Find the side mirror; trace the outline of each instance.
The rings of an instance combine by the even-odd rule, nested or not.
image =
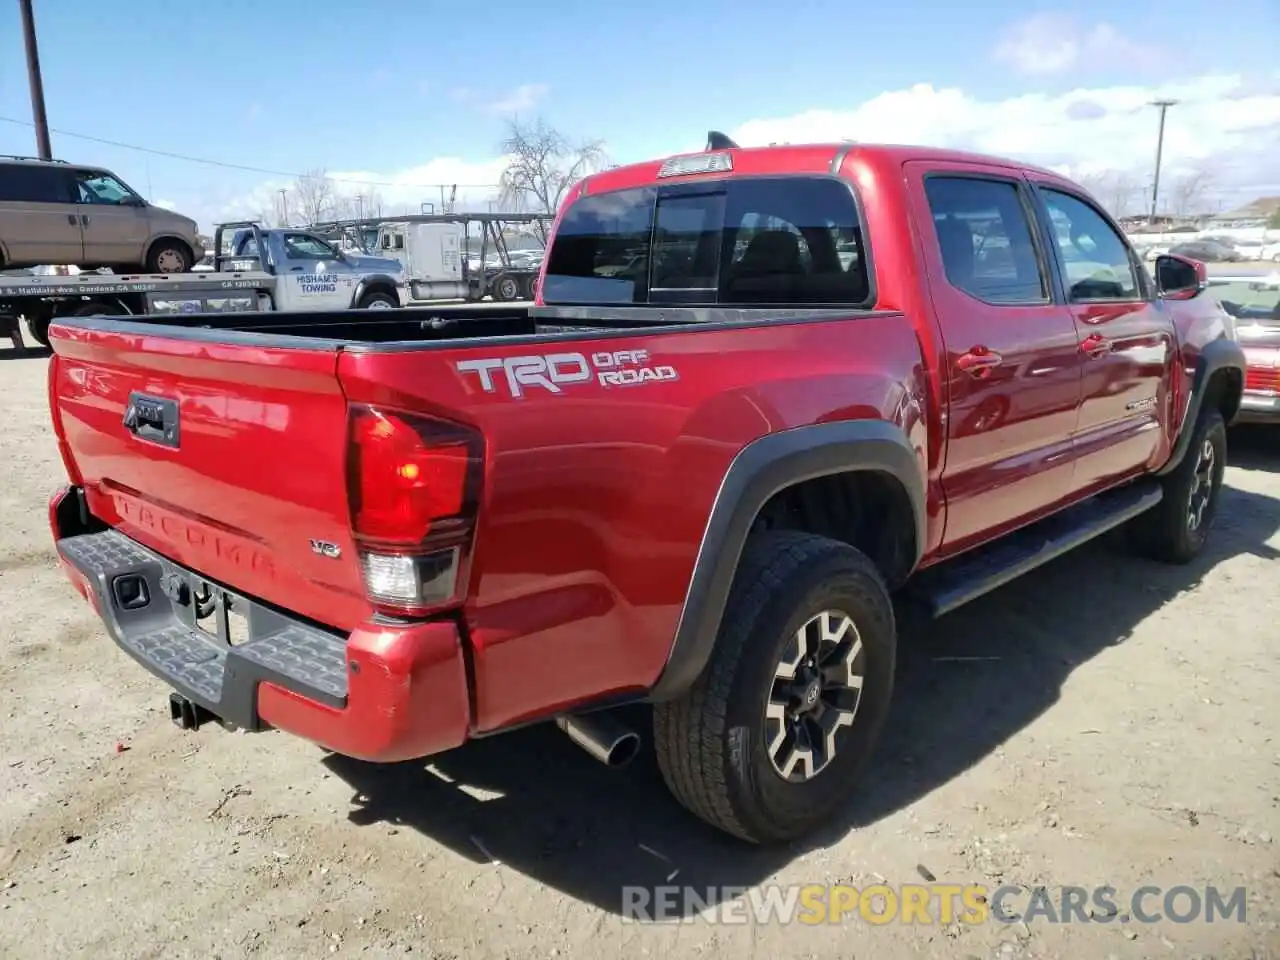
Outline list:
[[[1155,275],[1157,293],[1162,299],[1181,300],[1190,300],[1208,287],[1207,268],[1203,262],[1174,254],[1161,254],[1155,260]]]

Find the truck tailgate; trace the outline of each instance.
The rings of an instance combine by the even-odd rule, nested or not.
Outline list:
[[[336,375],[337,345],[311,341],[300,348],[268,346],[220,333],[218,341],[167,337],[163,334],[59,326],[54,332],[49,399],[64,435],[72,478],[83,483],[91,511],[129,537],[216,582],[331,626],[350,630],[368,614],[350,531],[345,479],[346,403]]]

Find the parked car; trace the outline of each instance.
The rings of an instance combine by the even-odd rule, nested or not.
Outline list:
[[[118,272],[184,273],[205,255],[194,220],[149,203],[114,174],[101,168],[18,157],[0,157],[0,267],[26,267],[47,264],[76,264],[89,270],[107,266]]]
[[[1210,240],[1195,240],[1172,245],[1168,252],[1204,262],[1240,262],[1246,258],[1243,254],[1231,247],[1219,242]]]
[[[1265,278],[1249,277],[1215,277],[1211,282],[1223,306],[1236,320],[1237,337],[1243,349],[1247,365],[1238,421],[1272,424],[1280,424],[1280,274]]]
[[[55,321],[49,387],[53,428],[69,477],[48,506],[53,541],[69,580],[95,606],[116,644],[171,687],[170,716],[187,729],[215,720],[241,730],[287,730],[350,757],[394,762],[546,719],[607,765],[634,756],[639,737],[615,707],[648,701],[658,765],[673,794],[698,817],[748,842],[777,842],[817,830],[850,801],[889,712],[898,637],[893,596],[938,617],[1110,529],[1154,559],[1186,564],[1204,551],[1221,494],[1229,424],[1239,408],[1246,359],[1198,261],[1162,256],[1151,278],[1113,220],[1077,185],[1055,173],[1010,161],[925,148],[830,144],[708,151],[598,172],[571,188],[552,233],[534,307],[499,305],[350,314],[226,314],[148,325],[110,317]]]

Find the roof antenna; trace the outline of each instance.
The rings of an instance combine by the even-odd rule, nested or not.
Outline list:
[[[719,131],[712,130],[708,132],[706,150],[715,150],[734,149],[740,146],[725,134]]]

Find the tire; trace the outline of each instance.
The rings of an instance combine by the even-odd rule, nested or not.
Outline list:
[[[516,276],[504,273],[495,277],[490,287],[494,300],[509,302],[519,299],[521,291],[519,280]]]
[[[46,348],[51,348],[51,343],[49,335],[49,329],[51,321],[47,316],[28,320],[27,325],[32,337],[42,346]]]
[[[177,274],[189,272],[194,264],[192,252],[183,241],[176,240],[160,240],[153,244],[148,252],[144,267],[148,273]]]
[[[360,298],[358,309],[394,309],[399,307],[399,303],[392,295],[382,292],[375,291],[367,293]]]
[[[531,301],[535,299],[538,274],[534,273],[522,279],[521,286],[521,297],[526,300]]]
[[[127,316],[128,312],[117,304],[94,302],[85,303],[65,312],[63,316],[73,317],[94,316]],[[53,318],[45,317],[28,321],[28,326],[34,339],[46,348],[52,347],[49,336],[49,328]]]
[[[64,315],[78,317],[87,316],[125,316],[129,315],[127,311],[117,304],[94,302],[90,302],[77,307]]]
[[[679,699],[654,705],[654,744],[662,776],[679,803],[712,825],[751,843],[778,842],[806,835],[837,814],[846,803],[877,740],[889,706],[895,669],[896,631],[892,602],[879,572],[864,554],[836,540],[792,531],[772,531],[751,539],[743,552],[711,657],[694,686]],[[803,656],[795,657],[798,632],[817,619],[808,637],[815,639],[824,611],[843,612],[852,623],[860,654],[846,631],[829,669],[850,656],[863,673],[860,694],[842,704],[853,720],[835,726],[835,755],[823,766],[821,753],[811,753],[805,771],[785,744],[774,754],[769,740],[780,740],[781,723],[768,718],[770,698],[784,681],[777,678],[784,656],[805,668]],[[815,702],[811,686],[792,703]],[[831,708],[825,694],[816,698]],[[788,766],[793,780],[783,778]]]
[[[1177,468],[1163,478],[1163,498],[1158,505],[1131,521],[1131,543],[1140,554],[1162,562],[1178,564],[1190,563],[1203,549],[1218,506],[1227,456],[1227,439],[1224,419],[1217,409],[1203,410],[1198,419],[1188,448]]]

